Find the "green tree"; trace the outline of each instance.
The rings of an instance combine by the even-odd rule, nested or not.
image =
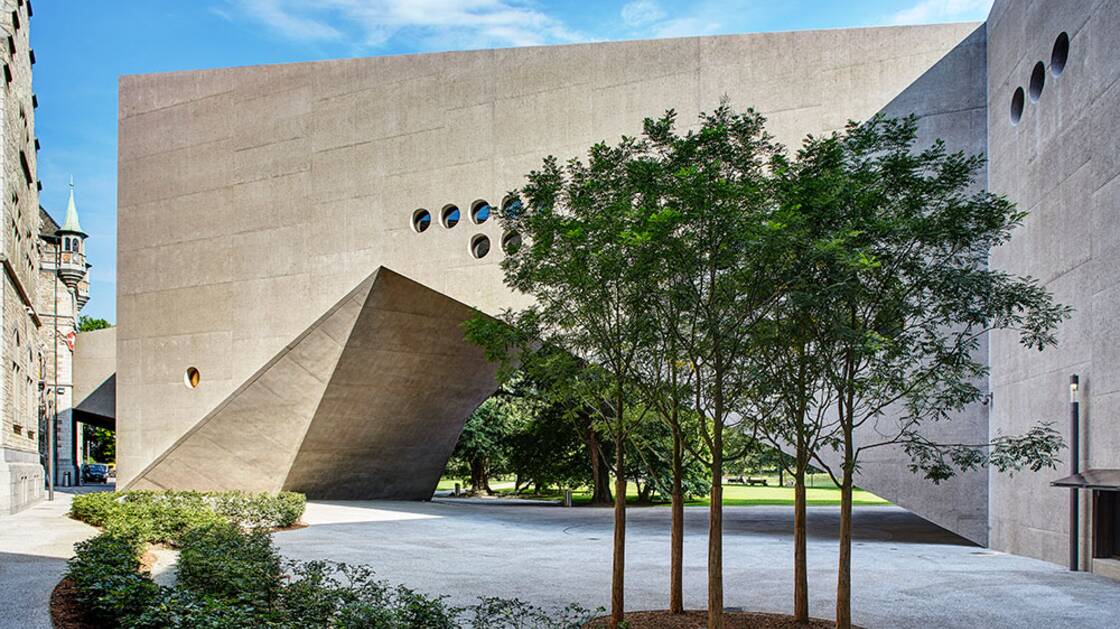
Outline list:
[[[637,416],[627,411],[636,358],[646,336],[648,267],[641,264],[630,241],[643,214],[640,208],[648,202],[650,181],[656,170],[645,142],[625,137],[616,145],[597,144],[589,150],[586,163],[575,158],[563,166],[553,157],[546,158],[540,170],[531,171],[521,192],[524,202],[499,215],[504,229],[520,234],[526,244],[501,262],[507,285],[533,298],[535,304],[522,314],[532,320],[536,336],[543,343],[593,363],[602,381],[592,388],[602,398],[594,407],[614,439],[613,469],[615,480],[611,612],[610,625],[615,627],[624,620],[624,598],[626,495],[625,443],[630,421]]]
[[[488,479],[507,470],[511,438],[516,428],[516,409],[506,400],[501,397],[491,397],[484,401],[472,414],[465,424],[449,464],[451,471],[468,479],[473,494],[493,494]]]
[[[976,358],[986,334],[997,329],[1018,332],[1023,345],[1041,350],[1055,342],[1054,330],[1068,314],[1037,281],[988,268],[987,252],[1006,241],[1025,215],[1005,198],[973,189],[984,162],[981,157],[948,152],[940,141],[918,151],[916,118],[894,119],[877,117],[863,124],[850,123],[842,134],[807,140],[799,157],[808,176],[825,183],[811,217],[825,226],[807,247],[831,261],[815,298],[819,327],[838,348],[826,375],[835,405],[836,441],[840,454],[841,509],[836,617],[837,628],[851,627],[851,520],[853,479],[861,454],[876,447],[901,446],[913,457],[912,469],[937,482],[960,470],[989,464],[1001,471],[1052,466],[1062,443],[1056,432],[1045,423],[1018,437],[1001,436],[986,444],[936,444],[921,434],[923,424],[951,421],[956,411],[982,400],[986,366]],[[874,421],[874,437],[856,442],[858,429]]]
[[[653,150],[660,156],[660,168],[669,176],[658,189],[662,196],[655,220],[647,221],[651,250],[664,261],[665,286],[680,315],[675,333],[678,349],[693,377],[692,404],[706,451],[710,453],[711,493],[708,558],[708,628],[723,628],[722,521],[722,480],[725,457],[725,431],[744,428],[750,434],[761,410],[753,402],[752,333],[780,295],[780,277],[776,276],[772,248],[774,203],[769,171],[779,148],[765,132],[763,116],[751,110],[736,114],[725,102],[713,112],[700,116],[699,128],[681,135],[676,132],[673,112],[658,120],[646,120],[645,129]]]
[[[114,431],[104,428],[83,424],[83,436],[88,448],[89,462],[110,463],[115,463],[115,452],[116,440]]]
[[[100,318],[95,318],[84,315],[79,315],[77,328],[79,332],[86,332],[113,327],[107,320]]]

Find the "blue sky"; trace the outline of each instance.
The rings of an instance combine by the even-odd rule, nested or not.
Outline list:
[[[129,0],[34,0],[30,32],[37,59],[33,81],[39,102],[35,123],[41,143],[38,172],[44,186],[41,203],[58,219],[65,208],[68,176],[75,176],[77,201],[83,227],[90,235],[87,252],[93,265],[91,299],[83,313],[115,321],[117,79],[127,74],[419,52],[696,35],[981,20],[985,19],[992,0],[691,0],[604,0],[587,2],[532,0]]]

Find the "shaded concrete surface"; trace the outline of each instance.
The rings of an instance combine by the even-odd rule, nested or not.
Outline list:
[[[73,545],[97,533],[96,529],[66,516],[73,495],[57,491],[53,502],[44,500],[22,512],[9,516],[0,516],[0,626],[27,629],[50,628],[49,601],[52,590],[64,573],[67,559],[73,555]],[[95,485],[72,489],[77,493],[104,490],[113,485]]]
[[[304,518],[311,526],[273,536],[282,554],[295,559],[325,559],[371,565],[382,578],[433,594],[447,594],[455,604],[470,604],[477,595],[515,597],[541,605],[561,606],[573,601],[591,607],[608,605],[612,519],[610,509],[443,503],[362,502],[311,502]],[[855,622],[870,628],[1003,628],[1042,627],[1114,628],[1119,625],[1120,583],[1085,573],[1071,574],[1055,564],[985,550],[896,507],[868,507],[855,510],[854,566]],[[789,612],[792,598],[791,509],[779,507],[731,507],[725,510],[725,565],[727,605],[753,610]],[[669,524],[668,508],[632,508],[628,514],[627,601],[629,609],[663,608],[667,605]],[[809,508],[811,610],[814,616],[831,618],[835,584],[837,508]],[[706,509],[686,509],[685,600],[690,609],[705,603]]]
[[[473,410],[496,389],[495,365],[487,361],[481,349],[465,340],[459,325],[476,315],[473,309],[381,266],[339,301],[127,485],[131,489],[174,489],[275,491],[285,489],[324,499],[427,499],[433,492],[465,422]]]

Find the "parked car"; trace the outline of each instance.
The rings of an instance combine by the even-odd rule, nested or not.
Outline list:
[[[92,464],[86,464],[82,466],[82,482],[107,483],[109,478],[109,470],[107,465],[94,463]]]

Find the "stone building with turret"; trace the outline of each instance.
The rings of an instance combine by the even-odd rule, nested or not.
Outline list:
[[[0,262],[3,268],[0,280],[0,455],[0,513],[14,512],[36,501],[43,493],[44,479],[39,446],[41,437],[39,384],[43,365],[40,334],[44,321],[38,314],[37,285],[39,278],[40,183],[37,172],[37,149],[34,121],[37,102],[32,87],[33,52],[30,47],[28,28],[32,10],[27,0],[0,0],[0,30],[7,41],[0,48],[0,61],[4,82],[0,86],[0,206]]]
[[[88,265],[85,254],[85,233],[80,226],[74,194],[74,185],[71,181],[68,203],[63,222],[60,227],[45,210],[41,210],[39,261],[39,277],[37,285],[37,309],[43,321],[39,336],[39,343],[42,349],[41,423],[43,427],[40,451],[43,455],[45,469],[51,447],[46,430],[51,420],[56,421],[56,440],[54,447],[56,485],[67,486],[79,483],[83,449],[82,428],[73,411],[73,357],[79,311],[89,299]]]

